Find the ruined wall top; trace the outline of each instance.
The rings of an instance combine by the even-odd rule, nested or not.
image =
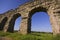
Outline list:
[[[49,2],[54,4],[55,3],[55,4],[59,4],[60,5],[60,0],[32,0],[24,4],[19,6],[18,8],[15,9],[14,10],[12,9],[12,10],[9,10],[3,14],[0,14],[0,15],[9,15],[13,13],[14,14],[14,13],[20,12],[20,11],[23,11],[26,7],[23,6],[29,6],[29,5],[34,5],[35,4],[34,2],[36,2],[36,4],[40,4],[41,5],[42,3]],[[10,13],[10,14],[7,13]],[[54,2],[54,3],[53,2]],[[13,13],[14,12],[14,13]]]

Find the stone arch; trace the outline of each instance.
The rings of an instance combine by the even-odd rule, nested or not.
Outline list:
[[[35,8],[30,11],[29,12],[29,21],[30,19],[29,23],[29,27],[28,25],[30,33],[31,31],[31,22],[32,18],[31,20],[32,16],[36,13],[34,12],[46,12],[48,15],[47,11],[49,10],[43,7],[38,7],[36,8]]]
[[[7,22],[8,18],[6,17],[4,17],[1,22],[0,25],[0,30],[3,30],[4,27],[6,22]]]
[[[43,7],[37,7],[30,10],[28,15],[29,19],[29,21],[30,21],[28,25],[30,25],[28,27],[29,31],[27,32],[31,32],[31,19],[32,15],[36,12],[43,11],[43,12],[47,12],[48,16],[49,14],[50,19],[50,23],[52,26],[53,35],[54,34],[59,34],[60,33],[59,30],[59,26],[57,21],[59,20],[55,18],[58,16],[54,17],[54,10],[53,9],[54,7],[52,5],[52,8],[50,8],[51,6],[47,9],[46,8],[42,6]]]
[[[28,14],[26,12],[26,15],[22,14],[25,16],[21,16],[24,18],[22,18],[21,29],[20,30],[21,34],[24,34],[31,33],[31,19],[32,15],[36,12],[38,12],[42,11],[47,12],[47,9],[43,7],[38,7],[34,8],[32,10],[32,7]],[[34,5],[34,7],[35,7],[35,6]],[[28,15],[28,16],[27,17],[27,15]]]
[[[17,13],[13,15],[9,23],[9,26],[7,31],[10,32],[14,32],[14,25],[17,18],[21,16],[21,14]]]
[[[3,30],[4,30],[5,33],[7,30],[11,32],[13,32],[14,24],[17,17],[18,19],[18,17],[22,15],[21,27],[20,30],[21,34],[26,34],[31,32],[31,18],[35,11],[36,12],[43,11],[48,13],[49,17],[50,17],[50,21],[52,26],[53,32],[53,34],[57,34],[60,33],[60,14],[59,16],[60,10],[60,4],[59,3],[60,1],[57,0],[57,3],[56,0],[34,0],[31,2],[29,2],[25,4],[20,6],[16,9],[14,9],[16,10],[11,12],[11,10],[9,13],[9,11],[4,14],[2,14],[4,18],[4,16],[8,17],[8,19],[5,25]],[[17,14],[15,13],[18,12]],[[8,13],[10,14],[7,14]],[[20,14],[21,12],[21,15]],[[1,18],[1,17],[0,16],[0,18]],[[0,22],[1,22],[1,21],[0,20]]]
[[[21,26],[23,27],[21,28],[21,30],[20,30],[22,34],[26,34],[31,32],[31,18],[33,14],[36,12],[40,12],[40,11],[47,12],[48,15],[49,15],[50,18],[50,22],[52,26],[52,31],[53,31],[53,34],[57,34],[60,33],[60,31],[59,31],[59,25],[57,21],[59,20],[56,17],[53,16],[55,15],[55,12],[54,12],[55,9],[57,11],[55,8],[57,4],[56,4],[56,1],[53,0],[49,2],[49,1],[43,1],[43,2],[41,2],[41,5],[40,3],[39,0],[38,1],[37,0],[30,3],[26,3],[26,4],[21,6],[20,8],[24,8],[22,9],[23,11],[22,12],[25,17],[25,19],[24,20],[22,20],[23,22],[22,22],[22,25]],[[26,26],[22,26],[22,25],[26,25]],[[24,12],[26,15],[24,15]],[[26,22],[25,24],[24,22]],[[25,7],[22,6],[25,6]],[[26,20],[26,21],[23,21]],[[60,6],[59,6],[60,7]],[[58,8],[58,7],[57,7]],[[23,10],[24,9],[24,10]],[[56,19],[57,19],[57,20]],[[26,28],[25,28],[26,27]]]
[[[43,7],[38,7],[33,9],[29,12],[29,17],[32,17],[33,16],[35,12],[46,12],[47,14],[47,10],[49,10]]]

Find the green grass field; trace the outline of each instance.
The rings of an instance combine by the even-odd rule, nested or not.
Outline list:
[[[8,37],[13,39],[14,40],[60,40],[60,36],[59,35],[55,36],[54,37],[52,33],[47,33],[39,32],[41,33],[37,32],[33,32],[27,35],[23,35],[16,32],[14,33],[8,33],[10,32],[5,33],[0,31],[0,37]]]

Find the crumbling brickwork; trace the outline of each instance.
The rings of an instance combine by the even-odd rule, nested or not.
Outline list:
[[[17,18],[21,16],[22,20],[20,26],[20,28],[18,32],[20,32],[22,34],[27,34],[31,32],[31,18],[34,14],[35,12],[39,12],[44,11],[42,12],[47,12],[47,14],[48,14],[50,18],[50,22],[52,26],[53,35],[54,34],[60,34],[60,0],[33,0],[35,1],[31,1],[27,3],[25,3],[25,4],[20,6],[14,10],[10,10],[4,13],[5,14],[0,14],[0,30],[3,30],[5,32],[10,31],[8,32],[13,32],[14,31],[14,27],[15,21]]]

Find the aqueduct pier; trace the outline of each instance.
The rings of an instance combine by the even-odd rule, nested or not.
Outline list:
[[[0,30],[4,31],[5,32],[9,31],[7,32],[13,32],[14,30],[14,25],[17,18],[20,17],[22,18],[19,31],[17,32],[20,32],[22,34],[27,34],[31,32],[31,18],[35,13],[36,12],[42,12],[40,11],[44,12],[48,12],[46,13],[48,14],[50,19],[50,23],[52,26],[53,35],[54,34],[60,34],[60,0],[35,0],[28,2],[20,6],[14,10],[10,10],[4,13],[5,14],[0,14]]]

